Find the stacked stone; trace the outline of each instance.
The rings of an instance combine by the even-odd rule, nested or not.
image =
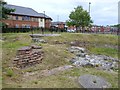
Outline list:
[[[14,66],[18,68],[23,68],[29,66],[30,66],[41,63],[43,58],[43,51],[42,53],[41,48],[42,47],[33,45],[30,47],[23,47],[17,50],[17,55],[13,62]]]

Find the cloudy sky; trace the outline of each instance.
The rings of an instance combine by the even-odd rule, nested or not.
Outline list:
[[[90,15],[91,13],[91,17],[94,22],[94,24],[101,25],[110,25],[117,24],[118,22],[118,1],[120,1],[120,0],[103,0],[105,1],[101,0],[4,0],[9,4],[17,5],[21,6],[33,8],[35,10],[40,13],[44,13],[42,12],[45,11],[45,13],[53,19],[53,21],[65,21],[69,19],[69,15],[72,10],[79,5],[83,6],[84,9],[88,11],[89,9],[89,2],[91,2],[90,8],[91,10]]]

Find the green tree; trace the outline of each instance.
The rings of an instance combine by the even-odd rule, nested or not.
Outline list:
[[[77,6],[79,7],[73,9],[75,10],[71,12],[69,16],[70,19],[66,21],[66,22],[68,26],[73,25],[77,26],[76,27],[76,28],[81,27],[82,27],[82,29],[86,26],[91,26],[91,22],[92,23],[94,22],[92,21],[90,16],[88,12],[85,10],[84,10],[82,6]]]
[[[8,14],[10,14],[10,13],[15,11],[15,9],[6,8],[5,6],[7,3],[6,2],[2,0],[1,2],[0,0],[0,6],[2,9],[2,19],[7,19],[8,18]]]

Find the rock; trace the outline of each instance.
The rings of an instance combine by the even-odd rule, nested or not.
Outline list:
[[[76,53],[84,53],[85,51],[85,49],[80,47],[73,46],[67,50],[71,51],[70,52],[75,54]]]
[[[39,42],[42,43],[48,43],[43,39],[39,39]]]
[[[57,40],[55,40],[54,43],[57,44],[63,44],[63,43]]]
[[[44,43],[48,43],[43,39],[37,38],[33,38],[31,39],[35,42]]]
[[[35,42],[39,42],[39,38],[33,38],[31,39]]]
[[[72,63],[74,64],[72,65],[79,66],[92,66],[100,68],[104,70],[117,69],[118,69],[118,64],[119,60],[111,57],[110,56],[100,55],[94,55],[96,54],[89,55],[86,53],[84,48],[79,47],[75,46],[70,46],[72,47],[68,49],[68,50],[76,55],[77,56],[73,59],[69,61]]]
[[[73,65],[78,66],[85,66],[89,64],[89,62],[84,60],[83,58],[83,60],[79,60],[73,63]]]
[[[74,58],[73,57],[70,61],[70,63],[72,63],[76,62],[76,59]]]
[[[86,53],[77,53],[76,56],[81,57],[85,57],[86,55]]]
[[[83,75],[78,78],[78,81],[80,85],[84,88],[88,88],[86,89],[93,88],[110,88],[111,86],[111,84],[104,79],[104,78],[93,75],[87,74],[85,75]]]
[[[31,45],[32,49],[42,49],[42,47],[40,46],[35,45]]]
[[[78,46],[80,43],[76,41],[73,41],[69,43],[71,44],[69,45],[74,46]]]

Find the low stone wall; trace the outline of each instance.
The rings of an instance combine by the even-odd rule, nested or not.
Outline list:
[[[13,61],[13,65],[18,68],[23,68],[29,66],[30,66],[41,63],[43,58],[43,51],[41,49],[42,47],[34,45],[31,46],[23,47],[17,50],[17,54],[16,57]]]

